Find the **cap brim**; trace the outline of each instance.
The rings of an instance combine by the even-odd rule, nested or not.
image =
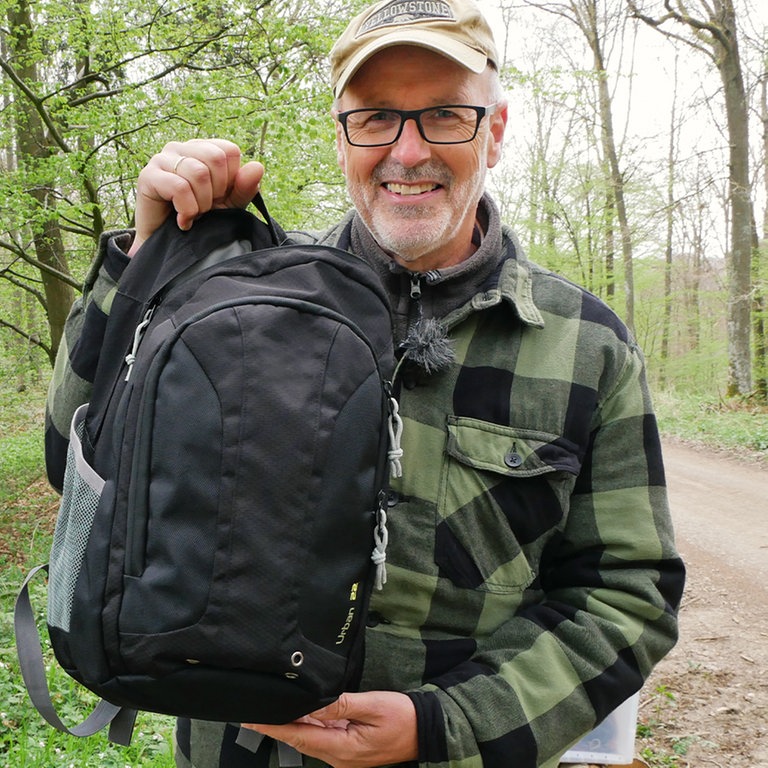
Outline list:
[[[440,34],[425,30],[410,31],[400,29],[395,33],[379,37],[360,49],[350,60],[342,71],[334,85],[334,94],[338,99],[354,75],[366,61],[381,50],[399,45],[410,45],[426,48],[449,58],[470,71],[480,73],[485,70],[488,60],[487,55],[483,52]]]

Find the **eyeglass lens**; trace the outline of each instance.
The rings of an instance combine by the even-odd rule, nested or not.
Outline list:
[[[472,140],[476,134],[481,115],[477,108],[465,106],[441,106],[433,108],[405,113],[396,110],[374,109],[355,110],[346,114],[346,130],[349,143],[366,146],[393,143],[399,136],[403,122],[411,118],[415,119],[425,140],[432,143],[464,143]]]

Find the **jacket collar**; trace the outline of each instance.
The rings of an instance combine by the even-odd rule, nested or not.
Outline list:
[[[473,312],[492,307],[502,302],[510,304],[524,324],[538,328],[544,327],[544,319],[533,298],[532,272],[535,268],[525,255],[516,235],[511,228],[500,223],[500,215],[493,199],[486,193],[480,201],[488,210],[489,227],[499,227],[500,232],[488,232],[486,236],[495,237],[498,244],[496,267],[490,270],[482,285],[443,318],[446,325],[452,326]],[[354,252],[352,244],[352,231],[354,226],[363,226],[356,222],[356,213],[351,209],[339,223],[320,235],[307,235],[303,233],[290,233],[294,239],[304,242],[308,240]],[[446,270],[445,283],[455,280],[461,280],[462,276],[460,266]],[[390,270],[374,262],[372,266],[381,273]]]

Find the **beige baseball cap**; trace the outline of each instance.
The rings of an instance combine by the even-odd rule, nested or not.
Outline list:
[[[489,60],[496,67],[498,62],[493,33],[474,0],[381,0],[354,18],[331,50],[331,78],[334,95],[339,97],[357,70],[374,54],[386,48],[399,45],[412,45],[427,48],[447,57],[475,73],[483,72]]]

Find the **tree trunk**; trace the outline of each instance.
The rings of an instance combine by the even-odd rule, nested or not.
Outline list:
[[[755,393],[761,402],[768,403],[768,335],[766,331],[766,302],[763,275],[765,256],[765,249],[768,244],[768,201],[764,212],[762,230],[762,240],[754,244],[753,281],[755,289],[753,312],[754,320],[755,348]],[[760,78],[761,90],[761,117],[763,132],[763,173],[764,189],[768,193],[768,71]],[[753,230],[757,237],[757,226],[755,222]]]
[[[580,27],[587,40],[593,55],[593,67],[597,77],[599,111],[601,126],[601,140],[605,162],[607,163],[609,175],[608,179],[615,207],[616,219],[619,227],[625,287],[625,321],[630,330],[634,331],[634,286],[632,238],[628,218],[624,192],[623,174],[620,168],[613,124],[612,103],[603,51],[603,41],[597,23],[597,0],[581,0],[580,8],[574,8]]]
[[[695,230],[692,259],[692,278],[690,286],[690,305],[689,336],[692,350],[699,352],[701,345],[701,305],[700,294],[704,257],[704,244],[705,218],[700,208],[695,225]]]
[[[668,36],[683,40],[700,52],[706,53],[718,69],[724,94],[729,150],[729,190],[730,236],[727,262],[728,284],[727,331],[728,341],[728,396],[749,395],[752,385],[751,314],[753,297],[751,284],[753,251],[756,240],[749,171],[748,107],[738,43],[738,33],[733,0],[699,0],[699,6],[704,12],[703,18],[695,18],[690,11],[690,4],[679,0],[665,0],[666,14],[660,18],[651,18],[639,9],[637,0],[625,0],[635,16]],[[662,26],[672,21],[688,27],[691,36],[685,37],[663,31]]]
[[[731,213],[731,251],[728,263],[729,289],[728,305],[729,395],[748,395],[752,387],[750,330],[752,297],[751,270],[752,255],[755,238],[749,167],[748,106],[737,41],[735,17],[732,0],[723,0],[723,21],[726,29],[730,31],[728,47],[718,43],[719,50],[718,65],[724,90],[729,141],[729,189]]]
[[[676,139],[677,77],[677,60],[675,60],[675,78],[670,120],[670,130],[668,151],[666,222],[663,304],[664,309],[661,341],[660,360],[660,385],[665,386],[667,378],[666,373],[669,357],[669,342],[671,331],[672,301],[673,238],[674,232],[674,213],[676,208],[675,195]]]
[[[39,262],[64,274],[70,274],[60,228],[56,217],[55,186],[54,179],[41,179],[37,185],[28,192],[34,200],[41,215],[31,225],[36,257]],[[19,92],[15,101],[16,130],[19,166],[36,163],[50,156],[51,149],[41,117],[33,102]],[[17,70],[23,81],[33,89],[38,80],[38,74],[33,55],[33,21],[30,7],[26,0],[18,0],[17,6],[8,9],[8,19],[11,32],[11,47],[19,64]],[[41,274],[51,336],[50,357],[53,362],[60,344],[65,321],[74,298],[74,292],[71,286],[55,277],[45,270],[41,270]]]
[[[605,210],[605,250],[604,259],[606,298],[609,304],[612,304],[615,294],[615,200],[611,190],[606,191]]]

